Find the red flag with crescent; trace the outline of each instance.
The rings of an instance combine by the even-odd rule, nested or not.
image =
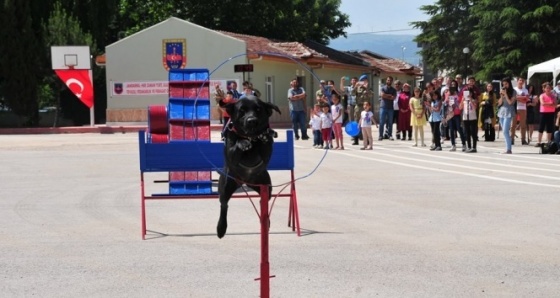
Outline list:
[[[94,102],[93,89],[92,81],[90,75],[89,70],[85,69],[70,69],[66,70],[54,70],[58,76],[68,87],[88,108],[92,107]]]

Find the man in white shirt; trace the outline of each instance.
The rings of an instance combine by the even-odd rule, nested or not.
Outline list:
[[[528,91],[524,86],[525,80],[522,78],[517,78],[517,85],[514,89],[516,93],[517,99],[517,114],[519,119],[519,123],[522,139],[522,145],[529,145],[526,141],[526,132],[527,126],[526,122],[527,116],[527,105],[526,105],[529,100]],[[516,125],[516,121],[512,121],[511,131],[512,143],[513,145],[515,135]]]

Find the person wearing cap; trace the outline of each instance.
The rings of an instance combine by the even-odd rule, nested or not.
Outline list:
[[[386,84],[381,90],[381,99],[379,117],[380,117],[379,132],[379,136],[378,140],[381,141],[383,140],[385,125],[387,125],[387,134],[390,140],[395,140],[392,136],[392,130],[394,111],[393,103],[396,98],[396,89],[392,86],[393,82],[393,77],[388,76],[386,80]]]

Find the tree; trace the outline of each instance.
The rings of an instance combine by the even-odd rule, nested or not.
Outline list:
[[[2,93],[4,97],[4,103],[17,115],[25,118],[25,125],[30,126],[36,125],[39,119],[37,97],[37,73],[36,68],[40,63],[40,43],[33,28],[31,18],[29,18],[30,10],[30,0],[6,0],[3,5],[2,16],[3,21],[0,33],[0,39],[2,42],[0,48],[0,80],[2,83]]]
[[[487,80],[497,74],[502,74],[514,76],[525,76],[528,66],[556,57],[560,54],[560,39],[554,38],[560,31],[560,5],[560,1],[536,0],[532,1],[516,0],[439,0],[433,5],[427,5],[419,8],[431,16],[428,21],[411,23],[414,27],[422,30],[421,34],[416,37],[415,41],[422,43],[424,47],[421,51],[425,62],[431,69],[447,70],[453,72],[459,72],[464,68],[463,64],[466,57],[462,52],[462,48],[469,47],[471,54],[469,64],[477,78]]]
[[[445,70],[455,73],[459,73],[464,70],[464,59],[466,58],[463,49],[468,46],[472,53],[472,43],[473,39],[470,34],[476,24],[476,20],[470,17],[470,11],[477,1],[467,0],[439,0],[435,4],[421,6],[420,9],[432,17],[427,21],[412,22],[413,27],[423,31],[415,38],[415,41],[423,45],[421,52],[423,57],[423,61],[430,69]],[[476,68],[471,62],[471,68]]]
[[[339,12],[340,0],[277,0],[273,1],[251,0],[246,1],[224,0],[174,0],[170,1],[158,0],[121,0],[119,7],[119,15],[114,25],[115,30],[128,35],[155,24],[173,16],[190,21],[201,26],[215,30],[221,30],[244,34],[254,35],[283,40],[296,41],[312,40],[326,45],[329,39],[345,35],[344,29],[350,25],[347,15]]]
[[[112,24],[109,25],[113,32],[111,35],[116,37],[115,41],[121,38],[132,34],[163,21],[168,18],[174,16],[180,18],[185,18],[185,1],[175,0],[168,1],[164,0],[120,0],[117,9],[117,14]]]
[[[473,19],[477,20],[477,25],[473,33],[475,50],[472,57],[477,60],[481,66],[478,76],[487,78],[494,73],[501,73],[514,76],[525,76],[529,66],[556,57],[560,54],[560,39],[556,38],[560,30],[560,1],[536,0],[529,1],[517,0],[502,0],[498,1],[482,0],[473,9]]]
[[[43,32],[45,32],[44,46],[50,51],[50,46],[57,46],[88,45],[93,53],[97,50],[91,34],[83,32],[79,21],[65,11],[62,7],[61,3],[58,0],[54,5],[53,10],[46,24],[43,24]],[[57,126],[61,103],[61,95],[60,90],[65,87],[52,72],[50,74],[45,76],[44,83],[52,86],[54,96],[49,96],[49,99],[55,102],[47,102],[42,104],[49,105],[54,105],[56,108],[56,114],[53,126]],[[48,94],[45,90],[43,93],[47,93]]]

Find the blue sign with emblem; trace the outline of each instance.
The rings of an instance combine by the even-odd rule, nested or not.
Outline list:
[[[162,41],[163,45],[163,65],[166,70],[184,68],[186,67],[187,62],[186,39],[165,39]]]

